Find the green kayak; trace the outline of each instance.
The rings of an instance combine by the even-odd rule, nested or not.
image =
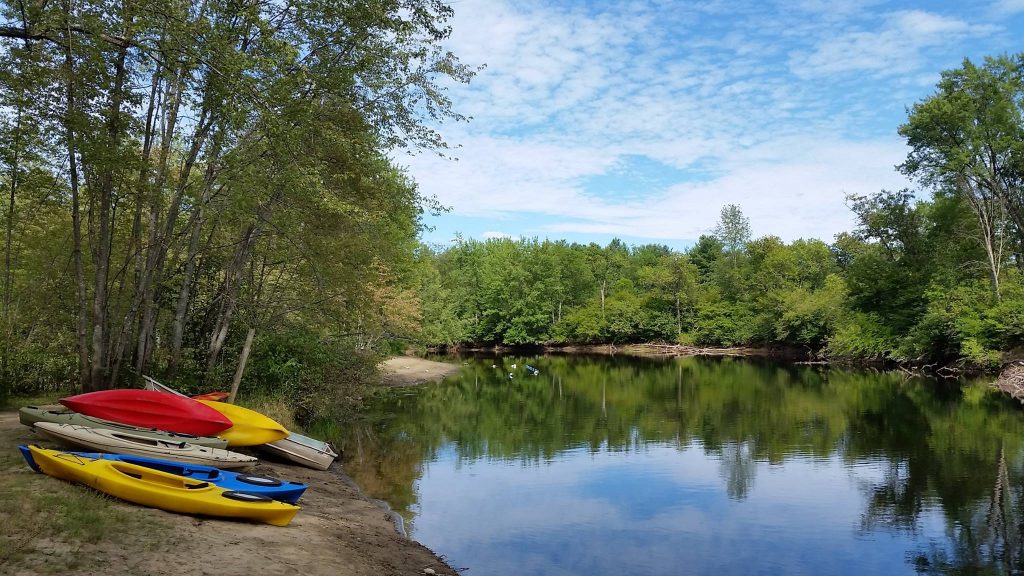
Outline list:
[[[48,422],[58,424],[69,424],[95,428],[114,430],[124,432],[129,432],[134,435],[173,442],[183,442],[211,448],[224,448],[228,445],[226,440],[214,437],[201,437],[178,433],[168,432],[150,428],[142,428],[118,423],[77,413],[70,410],[60,405],[28,406],[19,409],[19,418],[21,423],[27,426],[33,426],[39,422]]]

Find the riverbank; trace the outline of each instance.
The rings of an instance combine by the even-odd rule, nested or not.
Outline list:
[[[433,361],[411,356],[400,356],[387,359],[380,366],[383,383],[388,386],[404,386],[417,385],[429,382],[439,381],[458,372],[462,368],[458,365]]]
[[[732,356],[737,357],[760,357],[782,359],[794,361],[811,361],[816,360],[812,353],[805,349],[790,347],[710,347],[675,344],[651,343],[637,343],[635,344],[559,344],[510,346],[502,345],[460,345],[434,349],[440,353],[476,353],[517,354],[521,353],[619,355],[649,357],[709,356],[716,357]]]
[[[458,573],[427,548],[398,534],[389,513],[365,496],[337,462],[327,471],[318,471],[266,459],[253,469],[254,474],[284,478],[310,485],[300,504],[302,509],[289,526],[279,527],[169,513],[98,496],[90,489],[31,472],[15,446],[34,442],[51,448],[60,446],[19,423],[16,411],[0,412],[0,514],[8,520],[0,531],[0,573],[23,576],[54,573],[87,576],[106,574],[179,576],[183,574],[230,576],[243,574],[329,576],[340,574],[366,576],[424,574],[427,568],[435,573],[454,576]],[[385,381],[409,384],[437,380],[458,370],[458,366],[405,357],[388,362]],[[80,510],[83,497],[91,510]]]

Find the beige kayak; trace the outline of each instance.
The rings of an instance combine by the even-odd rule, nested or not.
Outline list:
[[[286,438],[261,445],[260,448],[293,462],[312,468],[320,470],[326,470],[338,455],[328,443],[296,433],[290,433]]]
[[[142,428],[105,420],[77,413],[61,405],[51,405],[49,406],[30,406],[22,407],[19,411],[19,418],[21,423],[27,426],[34,426],[40,422],[50,422],[58,424],[72,424],[95,428],[102,428],[126,433],[134,435],[177,443],[186,442],[192,444],[214,448],[226,448],[228,444],[227,440],[215,437],[204,437],[163,431],[151,428]]]
[[[124,432],[67,424],[58,424],[46,422],[37,422],[35,428],[56,439],[95,451],[136,455],[204,465],[227,469],[248,467],[257,464],[257,458],[226,450],[199,446],[185,442],[173,442],[139,436]]]

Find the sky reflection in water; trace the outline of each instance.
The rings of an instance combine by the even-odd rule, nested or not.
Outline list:
[[[542,369],[542,377],[509,382],[487,374],[493,360],[477,361],[461,379],[382,402],[378,419],[365,428],[358,450],[349,443],[347,468],[373,496],[384,498],[407,517],[411,535],[469,574],[603,575],[608,574],[882,574],[947,573],[959,568],[1012,572],[1020,569],[1021,446],[1020,411],[985,392],[937,392],[930,383],[908,383],[885,376],[834,372],[830,375],[767,365],[684,360],[662,363],[574,359],[526,359]]]

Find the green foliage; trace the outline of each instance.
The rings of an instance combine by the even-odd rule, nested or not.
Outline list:
[[[705,305],[699,309],[693,329],[693,336],[697,343],[709,345],[732,346],[752,343],[754,336],[754,327],[755,321],[753,312],[745,305],[741,303],[736,303],[718,302],[720,303]]]
[[[284,397],[295,411],[295,417],[302,426],[322,420],[334,420],[350,418],[353,411],[359,408],[371,385],[377,382],[375,367],[381,356],[371,353],[351,353],[351,342],[326,340],[307,331],[277,331],[262,337],[254,345],[246,385],[246,393],[258,396]]]
[[[854,360],[864,359],[873,360],[902,360],[895,354],[896,335],[876,314],[853,311],[848,311],[840,320],[829,339],[825,350],[828,356],[841,359]]]
[[[0,0],[0,214],[4,255],[0,283],[0,395],[48,391],[73,382],[90,389],[134,384],[148,372],[188,389],[221,387],[231,379],[246,329],[257,330],[254,360],[243,384],[301,399],[307,412],[314,400],[330,405],[360,394],[333,388],[367,382],[375,349],[393,350],[409,340],[459,341],[469,328],[462,322],[419,325],[424,309],[430,318],[449,318],[459,301],[432,264],[423,265],[413,253],[424,210],[441,211],[392,160],[397,149],[445,152],[447,146],[437,130],[442,122],[466,120],[454,110],[444,87],[468,81],[475,73],[446,48],[453,8],[438,0],[405,0],[346,3],[304,0],[289,3],[175,2],[142,8],[108,2],[23,4]],[[535,326],[524,327],[529,338],[541,334]]]
[[[799,344],[816,350],[822,348],[834,333],[841,320],[845,298],[845,287],[842,279],[835,275],[829,275],[820,290],[813,290],[801,287],[783,294],[781,298],[781,313],[775,325],[775,333],[779,341]]]

